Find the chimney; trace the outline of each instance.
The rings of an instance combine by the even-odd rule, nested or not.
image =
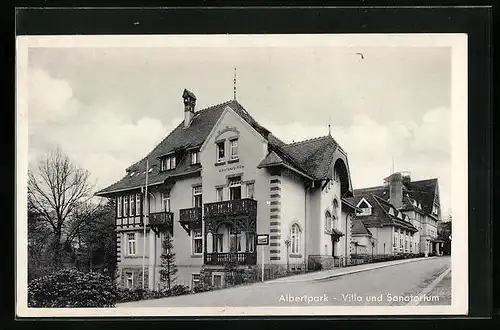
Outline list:
[[[190,127],[189,126],[195,113],[196,96],[192,92],[186,89],[185,88],[182,96],[184,101],[184,128]]]
[[[388,178],[390,190],[390,203],[397,209],[401,208],[403,204],[403,181],[402,174],[400,173],[394,173]]]

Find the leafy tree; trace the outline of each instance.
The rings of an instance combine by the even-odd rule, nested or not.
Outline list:
[[[87,224],[77,231],[77,268],[81,270],[99,272],[111,277],[113,277],[116,270],[116,249],[115,216],[115,203],[111,200],[99,208],[92,221]]]
[[[160,258],[161,258],[160,281],[166,284],[167,289],[169,292],[177,278],[176,275],[177,271],[177,267],[175,263],[175,254],[173,251],[173,241],[171,235],[167,232],[163,241],[162,244],[163,251]]]

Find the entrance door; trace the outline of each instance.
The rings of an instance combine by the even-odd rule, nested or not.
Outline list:
[[[215,275],[214,273],[213,278],[213,284],[214,288],[221,288],[222,286],[222,276],[220,275]]]

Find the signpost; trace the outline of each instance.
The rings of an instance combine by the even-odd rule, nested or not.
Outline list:
[[[261,260],[262,265],[261,278],[262,282],[264,282],[264,269],[265,263],[264,261],[265,257],[264,250],[264,246],[269,245],[269,234],[258,234],[257,237],[257,243],[258,247],[260,244],[262,247],[262,262]]]

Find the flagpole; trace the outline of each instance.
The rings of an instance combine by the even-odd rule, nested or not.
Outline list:
[[[144,291],[145,287],[145,265],[146,243],[146,218],[147,216],[149,220],[149,212],[148,191],[148,180],[149,166],[148,159],[146,159],[146,169],[145,196],[144,200],[146,204],[145,210],[147,207],[147,214],[148,215],[144,214],[143,221],[143,242],[142,273],[142,288]]]

